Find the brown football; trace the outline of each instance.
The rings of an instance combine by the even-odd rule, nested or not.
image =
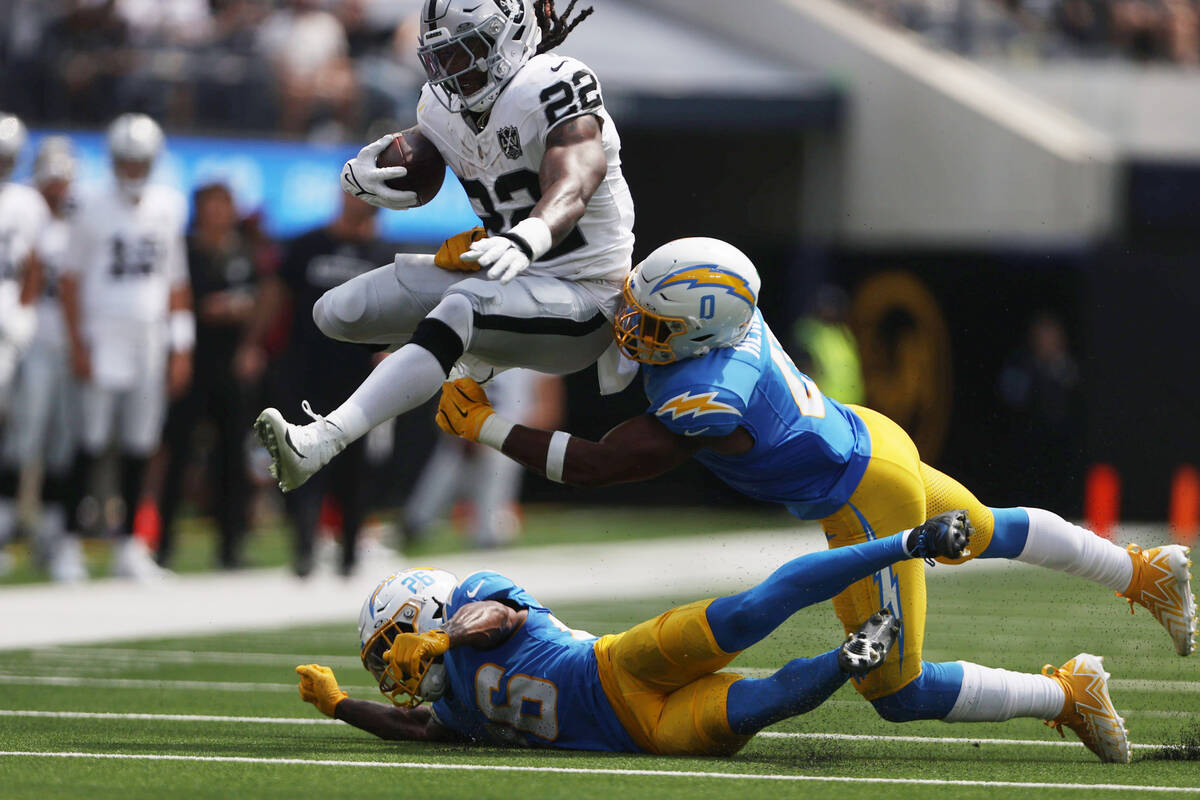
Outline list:
[[[392,142],[377,157],[377,167],[403,166],[409,171],[404,177],[387,180],[386,185],[396,190],[416,192],[419,206],[426,204],[438,193],[444,180],[446,164],[436,147],[415,128],[397,134]]]

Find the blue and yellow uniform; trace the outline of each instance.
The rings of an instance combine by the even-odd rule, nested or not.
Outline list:
[[[736,752],[750,737],[734,735],[727,720],[724,688],[741,677],[727,673],[710,675],[736,657],[719,649],[703,614],[711,599],[674,609],[623,633],[601,637],[568,628],[523,589],[496,572],[477,572],[464,579],[452,593],[445,612],[447,620],[468,603],[491,599],[528,612],[525,622],[500,646],[485,651],[466,646],[450,650],[443,656],[450,689],[431,706],[438,722],[475,740],[590,750],[661,753]]]
[[[669,364],[643,368],[644,388],[650,403],[649,412],[674,433],[689,436],[723,436],[743,427],[754,437],[754,448],[741,456],[724,456],[703,448],[694,456],[731,486],[752,497],[783,504],[800,519],[820,520],[831,548],[854,544],[913,527],[935,514],[959,508],[967,509],[976,532],[972,539],[973,556],[984,553],[993,539],[994,511],[985,507],[961,484],[921,462],[915,444],[901,428],[885,416],[861,406],[844,405],[822,395],[813,380],[798,372],[757,309],[747,334],[738,344]],[[848,633],[880,607],[889,608],[902,622],[901,639],[883,666],[854,684],[871,701],[893,694],[920,678],[926,603],[923,566],[919,560],[898,563],[851,585],[834,599],[835,609]],[[955,668],[924,664],[931,673]]]

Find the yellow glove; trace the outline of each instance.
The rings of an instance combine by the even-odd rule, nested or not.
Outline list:
[[[296,666],[295,671],[300,675],[299,688],[301,699],[311,703],[325,715],[333,718],[337,704],[348,696],[339,686],[331,668],[314,664]]]
[[[440,268],[451,271],[477,271],[482,267],[476,262],[463,261],[461,257],[470,247],[473,243],[487,236],[486,230],[482,227],[476,227],[452,236],[443,242],[435,255],[435,265]]]
[[[461,378],[452,382],[448,381],[444,382],[436,418],[437,425],[447,433],[459,436],[472,441],[479,441],[479,435],[484,422],[495,413],[483,389],[471,378]]]
[[[418,696],[421,681],[435,658],[447,652],[450,642],[448,634],[444,630],[437,629],[420,634],[412,633],[401,633],[396,636],[391,647],[385,654],[388,671],[399,685],[412,697]]]

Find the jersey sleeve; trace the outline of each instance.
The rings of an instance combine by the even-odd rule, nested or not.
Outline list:
[[[464,606],[472,602],[491,600],[523,608],[541,608],[540,604],[522,588],[518,586],[510,579],[498,573],[489,571],[481,571],[472,574],[463,579],[452,593],[445,616],[450,617]]]
[[[595,74],[589,67],[579,60],[550,53],[545,55],[536,67],[538,73],[532,85],[535,90],[532,100],[537,106],[534,116],[538,121],[538,139],[543,148],[550,132],[568,120],[591,114],[598,114],[603,107],[603,99],[599,82]]]
[[[687,436],[722,436],[732,433],[742,422],[746,407],[744,400],[736,393],[724,387],[708,385],[681,386],[676,384],[653,397],[648,413],[655,417],[674,433]]]

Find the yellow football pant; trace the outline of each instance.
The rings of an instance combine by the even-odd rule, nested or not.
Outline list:
[[[974,529],[968,554],[952,563],[961,563],[985,551],[993,535],[993,514],[957,481],[921,462],[916,445],[900,426],[880,413],[860,406],[850,406],[864,421],[871,437],[871,455],[865,474],[847,504],[821,522],[831,547],[839,547],[893,534],[917,526],[932,515],[964,507]],[[886,606],[899,616],[902,628],[901,640],[881,667],[852,682],[865,699],[874,700],[903,688],[920,675],[926,610],[924,563],[917,559],[898,562],[886,570],[856,582],[833,599],[835,610],[847,633],[853,632],[874,612]]]
[[[726,702],[729,686],[743,676],[718,672],[738,654],[721,651],[707,622],[706,610],[712,598],[676,608],[619,634],[600,637],[595,646],[599,674],[603,688],[617,716],[638,747],[649,753],[668,755],[729,755],[740,749],[751,737],[734,734],[728,723]]]

